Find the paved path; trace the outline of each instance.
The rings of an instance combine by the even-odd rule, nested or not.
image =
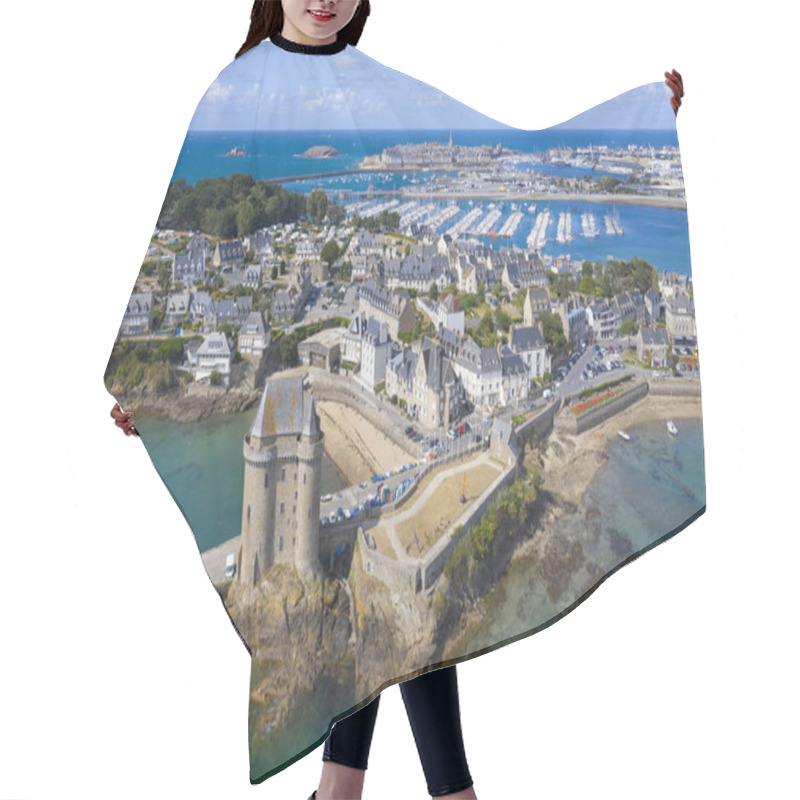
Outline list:
[[[442,482],[452,475],[464,469],[465,465],[461,463],[445,469],[435,476],[425,489],[413,500],[410,506],[399,512],[380,519],[379,523],[386,531],[388,535],[397,559],[406,562],[415,562],[419,558],[408,556],[396,535],[395,524],[404,521],[417,514],[419,509],[427,502],[438,489]],[[499,465],[492,461],[488,451],[483,451],[479,457],[470,462],[470,469],[483,463],[495,468],[502,473]]]

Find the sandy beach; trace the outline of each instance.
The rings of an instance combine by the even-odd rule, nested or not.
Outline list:
[[[550,435],[544,455],[543,488],[550,493],[571,503],[578,503],[589,484],[607,459],[607,442],[617,437],[617,432],[642,422],[656,420],[665,422],[669,419],[701,418],[701,401],[699,396],[678,396],[649,394],[644,398],[602,423],[578,435],[573,435],[557,429]]]
[[[382,472],[412,461],[412,456],[397,445],[374,425],[352,408],[341,403],[317,399],[316,406],[322,430],[325,436],[325,450],[343,476],[352,484],[371,479],[376,472]]]

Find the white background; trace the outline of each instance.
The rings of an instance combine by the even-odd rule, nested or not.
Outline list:
[[[578,609],[544,632],[458,667],[464,737],[480,800],[500,798],[796,798],[797,628],[796,410],[797,206],[790,203],[798,162],[793,92],[789,92],[790,25],[773,3],[712,5],[696,3],[571,2],[376,0],[360,48],[375,59],[428,82],[496,119],[526,129],[548,127],[677,67],[685,77],[686,95],[678,120],[686,183],[702,364],[708,512],[696,524],[610,578]],[[0,566],[0,798],[306,798],[317,785],[322,747],[259,786],[250,787],[247,745],[248,659],[204,571],[191,533],[140,443],[115,429],[101,376],[195,105],[244,40],[250,0],[116,3],[83,0],[7,6],[3,12],[3,414],[3,527]],[[364,794],[365,800],[428,797],[398,687],[383,692]]]

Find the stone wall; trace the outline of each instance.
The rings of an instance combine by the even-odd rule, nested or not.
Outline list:
[[[700,380],[692,378],[657,377],[649,378],[649,392],[656,395],[692,396],[700,396],[701,392],[701,385]]]
[[[556,416],[553,423],[555,427],[573,434],[579,434],[603,422],[647,395],[648,391],[647,380],[635,380],[631,387],[624,389],[622,393],[592,409],[577,415],[565,407],[561,414]]]
[[[359,526],[358,533],[358,539],[362,565],[365,572],[376,577],[392,590],[402,594],[420,591],[422,586],[421,577],[421,560],[405,561],[381,553],[376,549],[372,549],[363,528]]]
[[[390,403],[366,391],[350,379],[340,376],[322,373],[315,370],[309,370],[308,377],[311,393],[315,398],[341,403],[353,408],[392,439],[395,443],[414,458],[418,458],[418,453],[411,448],[410,440],[402,433],[408,423]]]
[[[422,582],[421,589],[428,589],[440,575],[446,562],[456,545],[481,519],[483,515],[499,491],[505,486],[513,482],[517,476],[517,459],[512,449],[504,445],[507,457],[510,463],[499,477],[486,489],[477,503],[472,505],[463,515],[452,524],[448,530],[431,549],[421,561],[421,574]],[[452,534],[461,526],[457,536]]]
[[[541,412],[531,417],[514,429],[514,435],[517,442],[526,438],[531,428],[534,427],[536,439],[542,439],[549,435],[552,431],[555,417],[561,406],[561,399],[556,399],[548,404]]]

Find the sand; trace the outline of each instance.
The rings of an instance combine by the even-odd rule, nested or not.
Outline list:
[[[320,420],[320,424],[325,437],[325,450],[345,479],[352,484],[371,479],[374,474],[384,472],[411,461],[412,457],[374,425],[352,408],[341,403],[317,399],[315,403]]]

